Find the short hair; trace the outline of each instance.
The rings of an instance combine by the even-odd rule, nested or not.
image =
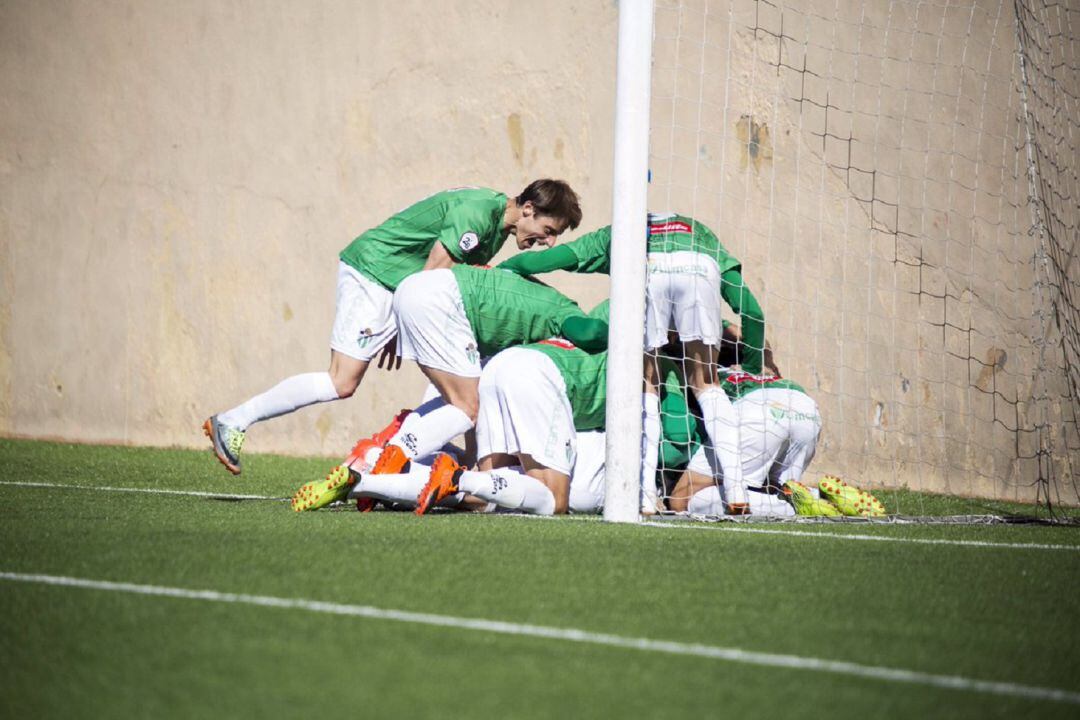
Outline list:
[[[545,178],[531,182],[515,199],[519,206],[527,202],[531,202],[537,213],[565,220],[568,225],[568,229],[576,229],[580,223],[582,218],[578,196],[566,181]]]

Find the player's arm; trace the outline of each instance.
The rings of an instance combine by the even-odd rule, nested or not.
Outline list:
[[[448,268],[456,263],[479,264],[487,261],[487,256],[481,257],[476,256],[483,252],[481,238],[490,222],[474,207],[464,203],[449,209],[443,221],[443,226],[430,252],[424,270],[433,269]]]
[[[521,275],[535,275],[560,270],[576,270],[578,263],[578,258],[569,245],[556,245],[555,247],[542,251],[528,251],[520,253],[500,263],[497,267]]]
[[[725,301],[741,319],[739,350],[738,358],[743,369],[752,374],[759,374],[762,369],[765,329],[763,312],[757,300],[747,287],[740,271],[736,268],[727,270],[722,274],[721,295]]]
[[[606,227],[583,235],[572,242],[558,245],[545,251],[521,253],[502,263],[499,267],[520,274],[532,274],[562,270],[583,273],[608,273],[610,266],[610,228]]]
[[[602,320],[581,315],[568,317],[561,325],[560,334],[576,346],[589,353],[603,352],[607,349],[608,335],[608,323]]]
[[[457,262],[450,254],[442,242],[436,242],[432,247],[423,270],[429,270],[449,268]]]

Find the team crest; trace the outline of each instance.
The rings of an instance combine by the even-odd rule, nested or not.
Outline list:
[[[465,349],[466,356],[469,363],[473,364],[477,364],[479,361],[479,355],[478,350],[475,344],[469,343]]]
[[[373,335],[373,330],[370,328],[364,328],[359,334],[357,341],[360,348],[366,348],[369,344]]]
[[[479,246],[479,237],[475,232],[469,231],[464,233],[463,233],[459,241],[459,248],[464,252],[469,252]]]

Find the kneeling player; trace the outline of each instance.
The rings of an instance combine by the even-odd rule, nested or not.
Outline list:
[[[796,383],[774,376],[757,376],[744,373],[732,373],[723,378],[722,385],[737,412],[740,457],[744,495],[750,514],[780,517],[794,516],[797,510],[787,501],[783,488],[790,481],[798,482],[815,453],[821,422],[816,403]],[[709,457],[710,449],[702,443],[695,451],[669,501],[672,510],[708,515],[722,515],[729,506],[723,501],[728,484],[724,482],[722,491],[714,481],[715,460]]]
[[[417,514],[423,514],[446,497],[463,492],[502,508],[543,515],[596,511],[602,506],[604,442],[602,433],[594,432],[603,426],[605,417],[606,353],[591,355],[562,340],[555,339],[502,351],[487,364],[480,378],[477,435],[479,471],[467,471],[446,454],[437,457],[428,482],[418,496]]]

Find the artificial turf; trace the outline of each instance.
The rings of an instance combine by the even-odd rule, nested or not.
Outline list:
[[[293,514],[284,501],[108,491],[99,488],[194,491],[286,497],[303,482],[325,472],[332,459],[250,456],[239,479],[230,476],[205,452],[0,441],[0,572],[309,600],[720,647],[1080,692],[1080,654],[1073,641],[1080,628],[1080,528],[1053,526],[770,525],[765,533],[752,527],[687,524],[629,526],[582,520],[445,514],[419,518],[408,513],[332,511]],[[434,717],[653,717],[733,715],[744,717],[1077,716],[1077,704],[818,671],[390,620],[0,579],[0,705],[10,717],[243,717],[336,715]],[[845,535],[891,538],[896,541],[843,539]]]

